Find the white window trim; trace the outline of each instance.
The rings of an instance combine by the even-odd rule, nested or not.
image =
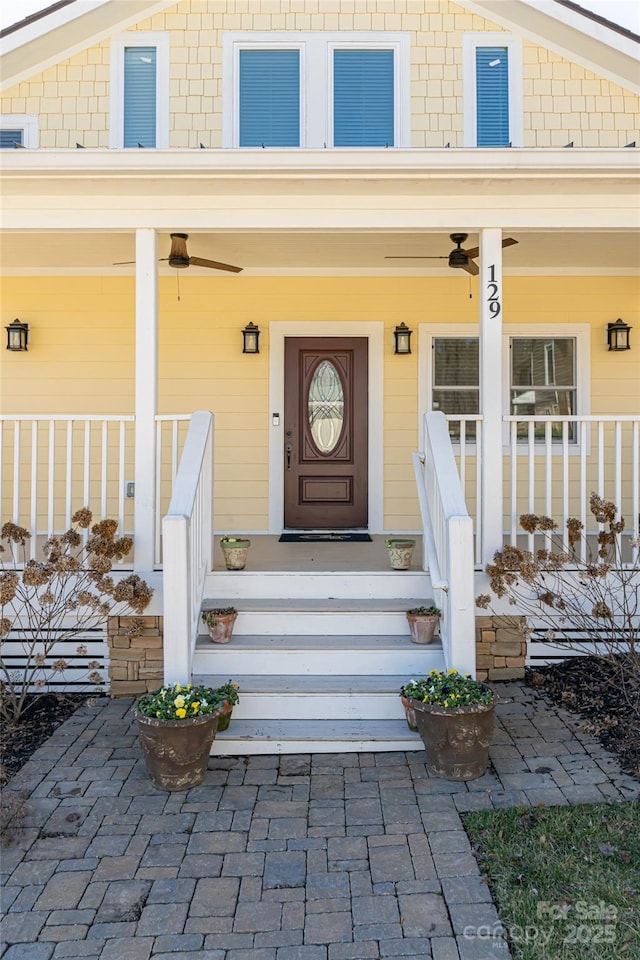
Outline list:
[[[16,114],[0,114],[0,127],[4,130],[12,130],[21,129],[23,137],[23,147],[31,149],[36,149],[39,145],[38,115]]]
[[[323,32],[296,33],[290,32],[228,32],[223,39],[223,148],[239,148],[239,51],[246,49],[300,49],[300,146],[292,149],[306,148],[311,149],[333,148],[333,77],[332,66],[334,49],[392,49],[394,53],[394,147],[407,148],[410,144],[410,39],[409,33],[363,32]],[[355,149],[385,149],[364,147]]]
[[[509,137],[512,147],[522,147],[524,143],[523,66],[522,43],[521,38],[505,32],[470,32],[464,34],[462,39],[463,61],[463,124],[465,148],[477,148],[477,125],[476,114],[477,98],[476,75],[476,48],[481,47],[501,46],[508,48],[509,68],[508,78],[509,100]]]
[[[124,136],[124,52],[126,47],[145,46],[152,46],[156,48],[156,149],[166,149],[169,145],[169,84],[170,38],[168,33],[160,31],[139,32],[134,31],[112,38],[111,44],[109,147],[123,150]]]
[[[589,324],[504,324],[503,329],[502,348],[503,416],[510,416],[510,362],[511,358],[510,343],[513,338],[573,338],[576,343],[576,416],[589,416],[591,411],[591,358],[590,354],[591,330]],[[419,418],[419,449],[424,449],[424,414],[431,411],[433,386],[432,353],[433,340],[439,338],[480,337],[479,324],[424,324],[418,326],[419,381],[418,386]],[[506,452],[509,442],[509,423],[505,421],[503,443]],[[579,432],[578,439],[570,445],[569,455],[580,452]],[[543,445],[537,445],[535,453],[541,455],[545,453]],[[560,445],[554,445],[553,452],[559,455],[563,452]],[[468,448],[472,450],[475,444],[468,442]],[[484,374],[480,369],[480,378]]]

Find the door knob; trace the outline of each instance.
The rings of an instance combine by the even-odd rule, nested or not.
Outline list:
[[[285,446],[287,465],[287,470],[291,470],[292,443],[288,441]]]

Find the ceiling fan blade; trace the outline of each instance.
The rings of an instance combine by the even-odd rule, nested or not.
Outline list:
[[[197,257],[189,257],[189,264],[204,267],[235,273],[241,272],[244,268],[228,264],[201,258]]]
[[[115,262],[111,265],[131,265],[135,264],[135,261],[127,261],[123,262]]]
[[[385,259],[445,259],[449,259],[445,256],[411,256],[400,256],[394,255],[396,256],[385,256]]]
[[[478,265],[474,261],[470,259],[465,267],[464,265],[459,269],[462,269],[474,276],[478,275],[480,271]]]
[[[466,249],[464,251],[468,257],[475,259],[479,254],[481,248],[477,247],[476,248]],[[518,243],[518,241],[512,238],[505,238],[502,242],[502,247],[505,248],[514,245]]]

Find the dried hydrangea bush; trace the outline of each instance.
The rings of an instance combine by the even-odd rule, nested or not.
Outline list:
[[[630,537],[631,557],[623,560],[621,538],[626,525],[614,504],[592,492],[588,507],[600,528],[594,538],[588,538],[581,520],[569,518],[566,523],[566,538],[562,537],[554,520],[550,517],[525,514],[520,517],[520,526],[526,533],[542,538],[544,545],[533,552],[511,545],[495,553],[493,562],[485,567],[492,595],[484,594],[476,598],[476,605],[502,616],[493,606],[495,597],[517,608],[518,616],[513,618],[513,629],[521,629],[526,639],[530,639],[534,631],[550,645],[604,658],[615,668],[619,696],[640,716],[640,541]]]
[[[132,611],[141,614],[150,603],[154,591],[136,574],[120,578],[111,576],[113,564],[123,560],[132,549],[132,537],[117,537],[118,522],[107,518],[94,524],[91,510],[84,508],[73,514],[71,527],[63,534],[50,537],[44,545],[42,561],[27,558],[27,546],[31,535],[27,530],[13,523],[5,523],[0,532],[0,717],[6,723],[17,723],[25,708],[30,694],[47,691],[53,677],[69,670],[69,664],[58,651],[88,630],[99,626],[108,618]],[[25,664],[18,669],[11,665],[6,641],[10,634],[12,641],[21,644]],[[103,683],[98,661],[88,661],[86,681],[97,688]],[[76,648],[77,655],[86,656],[87,647],[80,643]]]

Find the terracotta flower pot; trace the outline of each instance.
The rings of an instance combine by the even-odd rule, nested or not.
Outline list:
[[[387,540],[387,547],[391,568],[397,570],[406,570],[410,567],[415,546],[415,540],[397,538]]]
[[[231,541],[221,541],[220,545],[225,559],[225,565],[228,570],[241,570],[245,568],[248,552],[251,542],[249,539],[242,539],[238,538]]]
[[[417,732],[418,730],[415,714],[411,701],[402,695],[401,696],[401,701],[405,709],[407,724],[412,731]]]
[[[231,639],[234,625],[237,618],[237,612],[230,614],[217,614],[215,624],[208,624],[210,640],[215,643],[228,643]]]
[[[407,612],[406,616],[409,626],[412,642],[425,645],[432,642],[439,619],[438,614],[412,614]]]
[[[493,735],[495,698],[490,703],[448,708],[439,705],[422,703],[418,700],[411,700],[410,704],[414,711],[419,733],[423,741],[427,756],[426,767],[430,774],[450,780],[461,781],[476,779],[485,773],[488,765],[488,754]]]
[[[217,730],[220,732],[227,730],[230,724],[233,709],[233,705],[225,700],[221,706]]]
[[[199,785],[205,777],[212,743],[217,732],[219,715],[214,713],[181,720],[163,720],[144,716],[136,710],[134,716],[138,725],[139,737],[149,778],[154,786],[164,791],[181,791]]]

